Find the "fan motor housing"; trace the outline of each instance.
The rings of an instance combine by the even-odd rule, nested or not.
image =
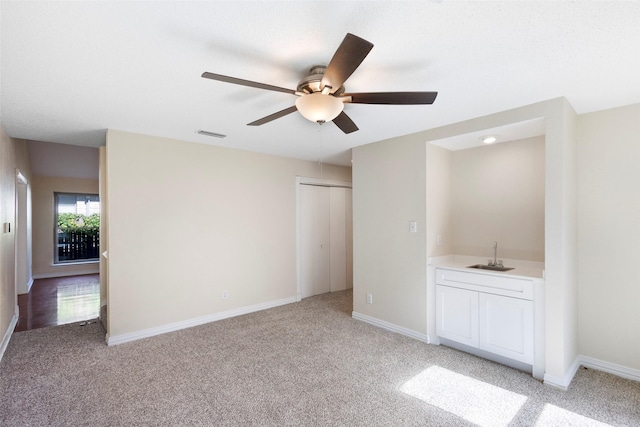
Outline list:
[[[310,67],[307,75],[298,83],[297,90],[299,92],[307,93],[308,94],[322,91],[322,79],[327,66],[321,65],[315,65]],[[332,94],[335,96],[338,96],[344,92],[344,86],[342,86]]]

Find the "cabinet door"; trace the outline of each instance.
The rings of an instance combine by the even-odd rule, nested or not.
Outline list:
[[[437,285],[436,288],[436,323],[437,335],[444,338],[470,346],[477,347],[479,343],[478,330],[478,292],[450,287]]]
[[[533,302],[519,299],[489,294],[479,293],[479,344],[481,348],[496,354],[526,363],[533,364]]]

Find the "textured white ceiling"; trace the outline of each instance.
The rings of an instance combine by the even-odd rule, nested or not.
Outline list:
[[[489,128],[479,131],[454,136],[433,141],[431,143],[452,151],[457,151],[475,147],[484,146],[484,137],[493,136],[496,138],[495,144],[513,141],[528,138],[541,136],[545,134],[545,122],[543,118],[539,118],[511,124],[499,127]]]
[[[105,129],[110,128],[298,158],[349,165],[351,147],[456,122],[565,95],[579,114],[640,102],[640,2],[626,1],[336,1],[215,1],[133,2],[117,1],[61,2],[1,1],[0,119],[9,136],[33,140],[92,146],[104,145]],[[259,127],[249,127],[245,124],[294,104],[295,96],[203,79],[201,73],[208,71],[294,89],[308,66],[327,63],[348,31],[372,42],[376,46],[345,85],[348,91],[439,91],[435,104],[422,106],[345,105],[345,110],[361,130],[345,136],[332,122],[319,127],[295,113]],[[195,134],[200,129],[229,135],[223,140]]]

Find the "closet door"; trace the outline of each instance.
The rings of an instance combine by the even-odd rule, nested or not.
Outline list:
[[[330,187],[330,194],[330,281],[330,291],[333,292],[347,289],[347,258],[346,231],[347,227],[346,208],[346,189],[339,187]]]
[[[301,297],[304,298],[330,291],[330,208],[330,188],[326,187],[307,185],[300,185],[300,237]]]

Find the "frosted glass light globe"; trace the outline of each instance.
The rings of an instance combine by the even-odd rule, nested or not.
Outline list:
[[[307,119],[314,122],[322,123],[333,120],[335,118],[343,111],[344,105],[341,100],[331,95],[326,95],[319,92],[316,92],[311,94],[300,96],[295,103],[296,107],[301,114]]]

